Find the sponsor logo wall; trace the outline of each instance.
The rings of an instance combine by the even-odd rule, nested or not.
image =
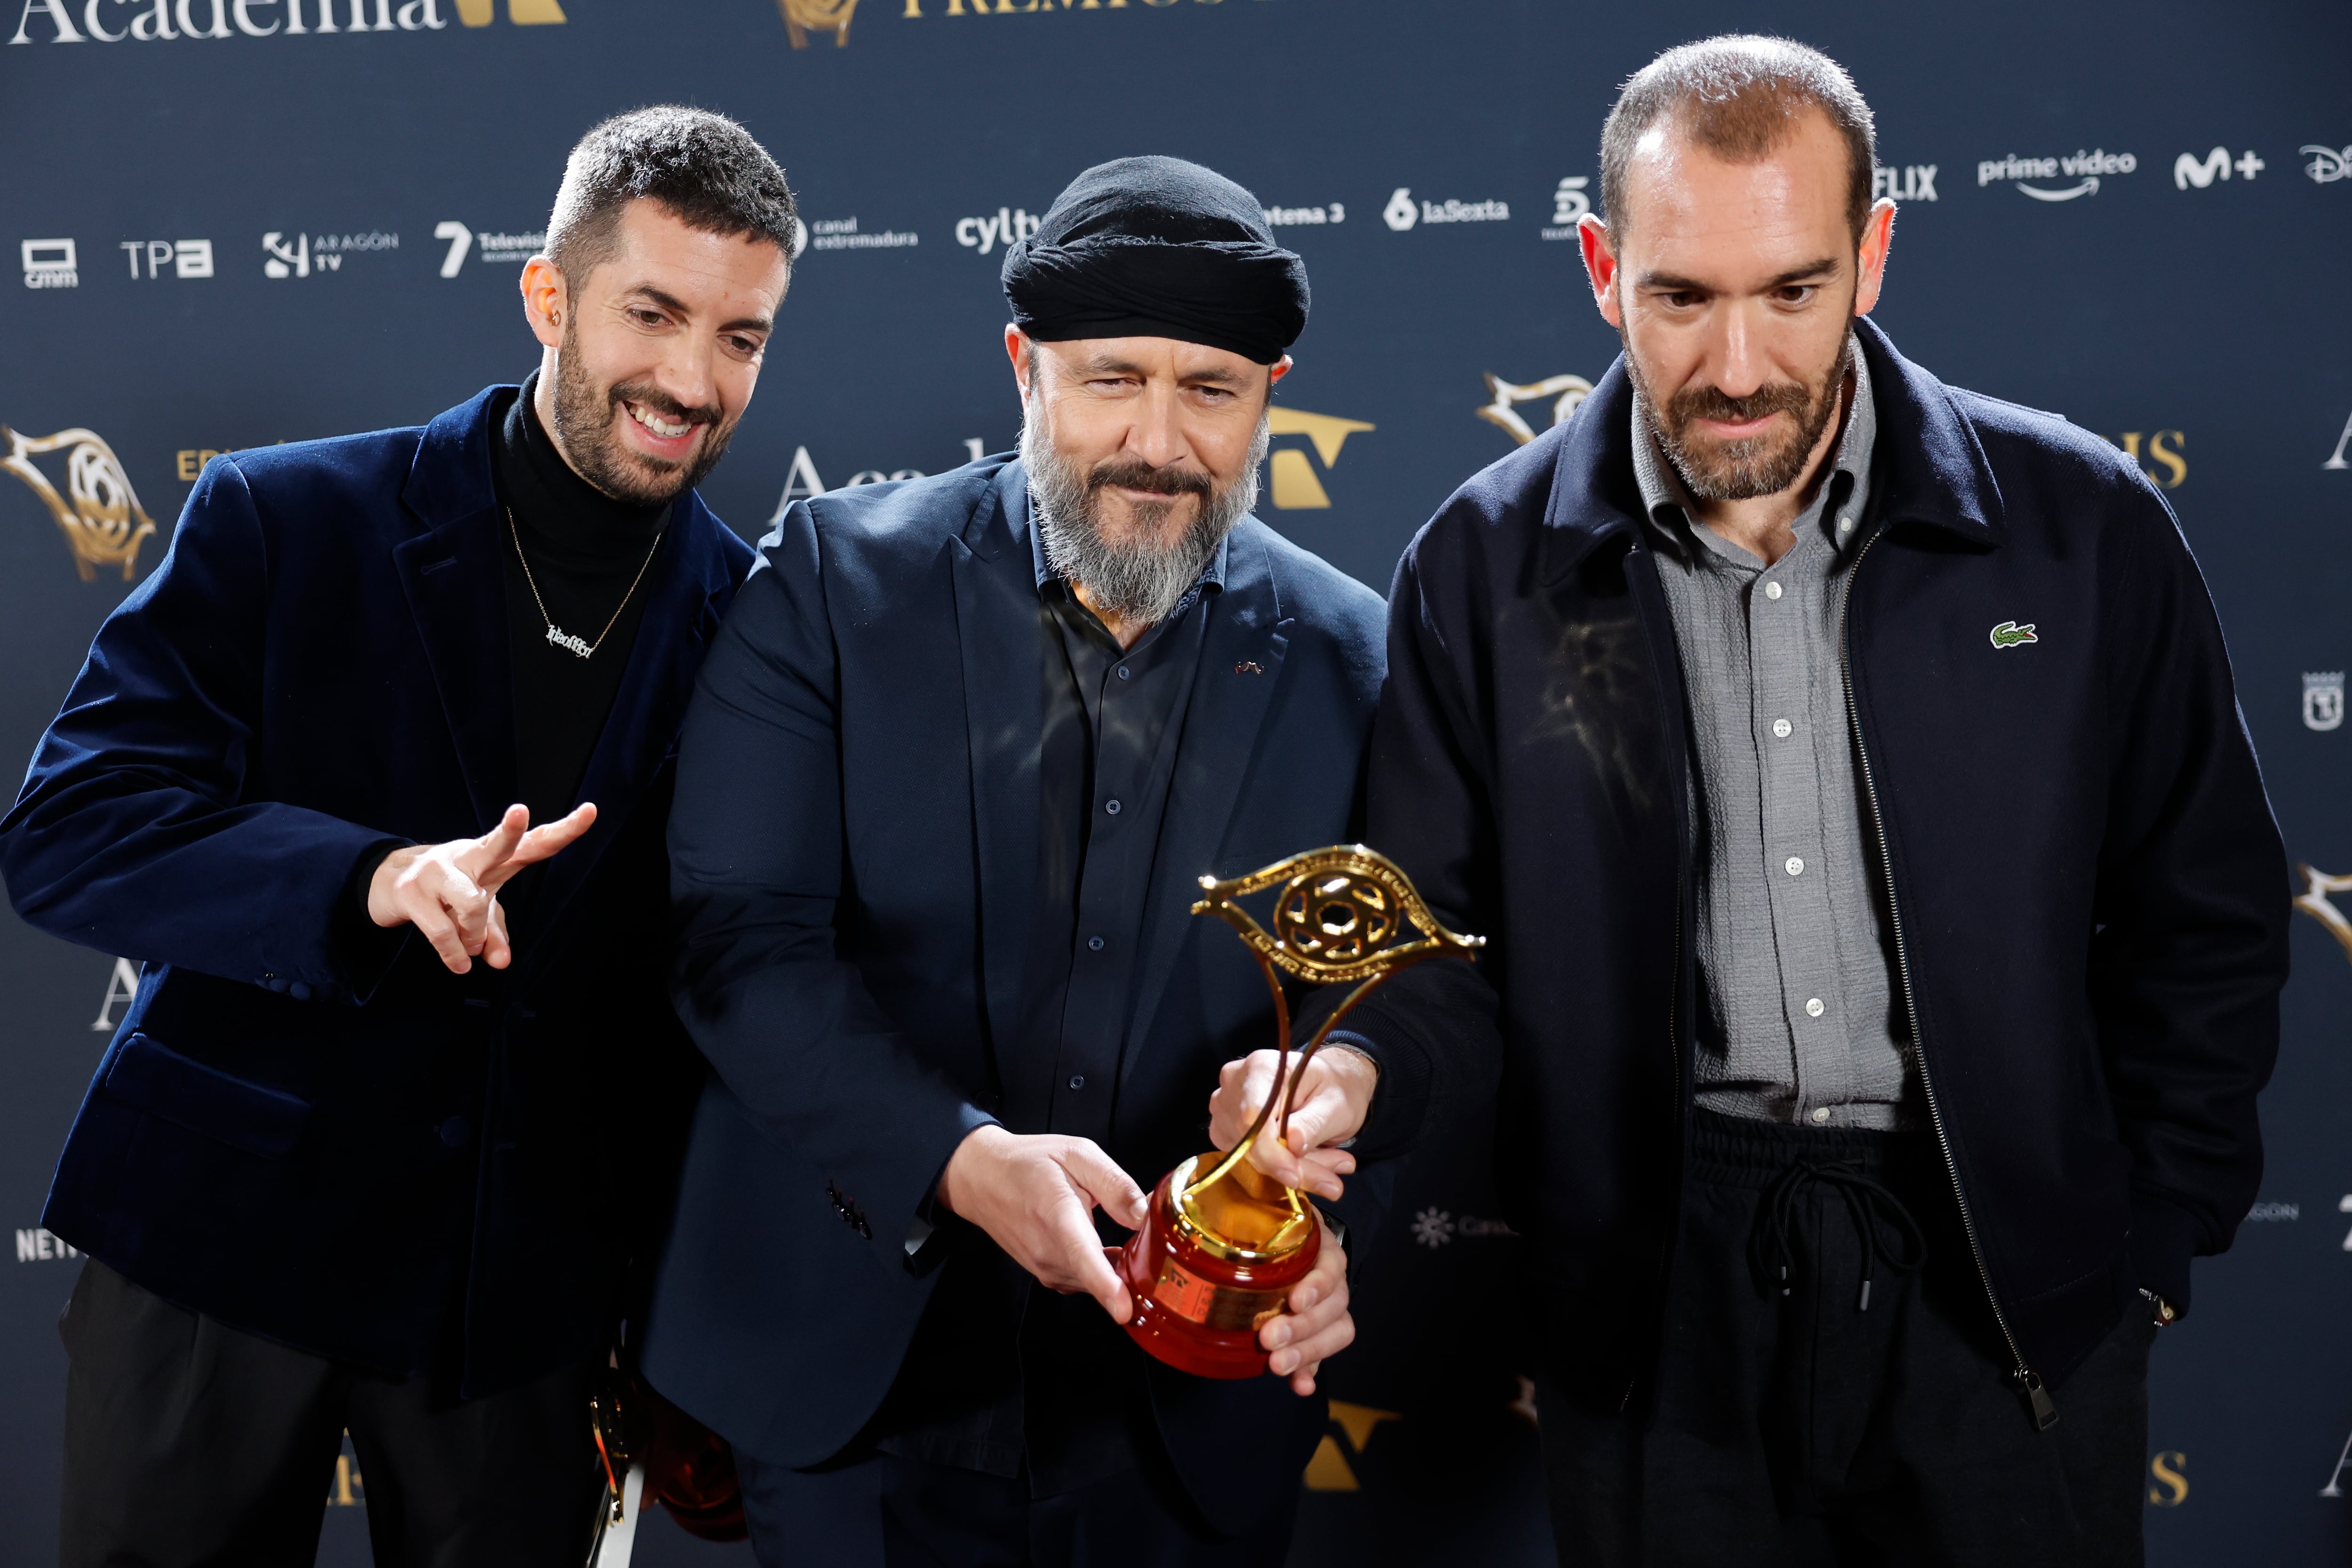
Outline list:
[[[0,132],[21,150],[0,215],[25,287],[0,289],[0,767],[19,768],[105,616],[154,570],[203,466],[237,449],[420,420],[538,362],[515,295],[573,138],[618,108],[676,98],[737,114],[786,163],[804,214],[793,279],[757,398],[705,496],[748,536],[798,497],[939,472],[1013,445],[1020,416],[1000,343],[1002,258],[1082,166],[1146,150],[1196,156],[1244,182],[1312,274],[1314,316],[1274,412],[1261,516],[1380,589],[1416,529],[1469,474],[1574,419],[1618,352],[1580,273],[1577,224],[1601,205],[1597,132],[1617,83],[1657,49],[1717,26],[1716,13],[1667,6],[1614,15],[1509,0],[1430,15],[1399,0],[0,0]],[[1901,205],[1881,322],[1906,353],[1951,381],[2063,416],[2134,462],[2179,515],[2225,615],[2243,707],[2294,860],[2296,957],[2277,1082],[2263,1102],[2270,1173],[2231,1254],[2200,1265],[2194,1311],[2157,1349],[2146,1477],[2151,1563],[2336,1563],[2352,1541],[2352,1350],[2339,1326],[2352,1308],[2352,733],[2343,723],[2352,624],[2352,317],[2326,304],[2352,243],[2352,13],[2312,7],[2293,17],[2196,0],[2153,29],[2135,5],[1992,4],[1963,17],[1890,13],[1832,25],[1815,8],[1759,3],[1740,24],[1809,38],[1848,62],[1879,115],[1874,192]],[[1332,1422],[1307,1472],[1297,1563],[1549,1563],[1536,1461],[1538,1351],[1506,1301],[1525,1245],[1484,1163],[1495,1129],[1465,1121],[1395,1177],[1391,1225],[1360,1249],[1358,1347],[1326,1369]],[[10,1562],[53,1559],[63,1360],[53,1327],[81,1255],[39,1225],[49,1167],[142,957],[72,949],[0,916],[0,1217],[16,1249],[0,1274],[0,1505]],[[365,1563],[364,1479],[348,1456],[331,1484],[321,1562]],[[1999,605],[1967,632],[2018,660],[2058,630],[2035,605]],[[640,1562],[709,1562],[728,1555],[651,1525]]]

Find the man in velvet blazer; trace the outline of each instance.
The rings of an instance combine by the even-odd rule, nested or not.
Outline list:
[[[357,1445],[377,1563],[578,1564],[598,1495],[586,1401],[662,1214],[701,1069],[665,996],[667,823],[677,737],[695,676],[751,555],[694,491],[744,407],[787,271],[793,206],[780,170],[739,126],[697,110],[650,110],[597,127],[575,152],[543,254],[524,270],[525,307],[547,351],[530,384],[491,388],[422,426],[232,453],[211,462],[192,494],[164,563],[105,624],[0,833],[0,859],[16,910],[51,933],[144,962],[140,987],[98,1069],[58,1165],[43,1223],[90,1257],[69,1308],[64,1562],[309,1563],[343,1432]],[[676,154],[708,154],[682,179]]]

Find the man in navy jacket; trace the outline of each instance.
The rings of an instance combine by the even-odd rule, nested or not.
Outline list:
[[[2285,864],[2241,718],[2215,614],[2174,519],[2128,458],[2057,418],[1946,386],[1900,356],[1873,323],[1893,209],[1873,200],[1870,110],[1832,61],[1786,41],[1734,37],[1672,50],[1631,80],[1602,136],[1605,217],[1584,220],[1593,294],[1627,350],[1570,419],[1465,485],[1408,550],[1391,599],[1390,668],[1370,764],[1370,841],[1401,861],[1445,924],[1491,938],[1482,963],[1413,969],[1348,1020],[1395,1073],[1410,1056],[1439,1083],[1502,1082],[1496,1143],[1544,1335],[1540,1425],[1564,1563],[2137,1563],[2148,1343],[2188,1303],[2191,1254],[2221,1251],[2258,1190],[2255,1097],[2272,1066],[2286,957]],[[1393,1141],[1413,1108],[1390,1100],[1363,1136]]]
[[[192,494],[165,562],[104,625],[0,835],[0,859],[16,910],[57,935],[144,961],[140,987],[95,1076],[58,1168],[43,1223],[90,1256],[62,1325],[68,1350],[64,1563],[308,1564],[343,1432],[356,1444],[377,1563],[576,1564],[586,1552],[598,1485],[586,1398],[650,1248],[701,1071],[662,987],[671,759],[693,678],[751,556],[696,494],[747,404],[786,277],[794,215],[782,172],[740,125],[698,110],[654,109],[599,125],[575,149],[523,299],[544,357],[526,387],[493,387],[424,426],[230,454],[211,463]]]
[[[1307,313],[1304,268],[1272,242],[1249,193],[1195,164],[1143,157],[1088,170],[1007,259],[1008,351],[1026,404],[1023,450],[923,480],[831,493],[792,506],[768,538],[705,668],[682,744],[670,845],[681,930],[676,998],[715,1073],[700,1104],[646,1341],[649,1379],[733,1442],[763,1563],[1278,1564],[1323,1412],[1313,1374],[1352,1335],[1339,1236],[1262,1335],[1273,1374],[1216,1383],[1154,1363],[1119,1328],[1132,1309],[1091,1213],[1137,1225],[1146,1185],[1208,1144],[1210,1100],[1224,1065],[1272,1044],[1273,1004],[1254,962],[1223,924],[1189,914],[1202,872],[1229,876],[1351,836],[1361,753],[1381,677],[1379,597],[1249,517],[1273,388]],[[1348,1140],[1371,1098],[1373,1064],[1348,1052],[1314,1066],[1294,1142]],[[1328,1152],[1274,1173],[1334,1198],[1354,1156]]]

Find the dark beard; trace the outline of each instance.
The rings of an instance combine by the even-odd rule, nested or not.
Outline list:
[[[1732,398],[1713,386],[1685,385],[1661,410],[1628,343],[1626,362],[1642,414],[1664,454],[1694,498],[1714,501],[1744,500],[1780,493],[1798,482],[1823,433],[1840,410],[1840,388],[1852,363],[1853,341],[1849,332],[1821,383],[1810,388],[1796,383],[1769,384],[1745,396]],[[1795,416],[1794,433],[1776,442],[1769,433],[1731,442],[1693,437],[1690,427],[1699,417],[1744,422],[1781,411]]]
[[[554,435],[572,468],[598,489],[615,500],[644,506],[662,506],[695,486],[718,465],[731,437],[736,421],[721,422],[721,411],[714,405],[692,410],[648,383],[625,383],[601,391],[591,383],[577,344],[575,317],[566,321],[564,341],[558,361],[554,403]],[[652,458],[623,447],[614,423],[628,416],[623,403],[632,401],[667,418],[702,423],[706,431],[690,462],[679,463]]]
[[[1033,400],[1022,432],[1021,449],[1046,561],[1066,581],[1083,585],[1097,610],[1119,620],[1156,626],[1175,609],[1207,566],[1229,531],[1255,506],[1259,470],[1270,442],[1270,428],[1263,415],[1242,477],[1219,488],[1205,475],[1113,460],[1083,473],[1057,451]],[[1170,500],[1134,505],[1132,531],[1114,540],[1102,528],[1100,490],[1109,484],[1157,492]],[[1161,542],[1166,521],[1188,495],[1195,499],[1192,519],[1173,542]]]

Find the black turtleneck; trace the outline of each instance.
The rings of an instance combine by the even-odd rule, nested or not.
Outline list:
[[[535,826],[555,819],[576,806],[584,770],[605,723],[637,635],[655,565],[647,565],[671,519],[670,502],[650,507],[613,499],[581,478],[565,461],[534,410],[536,373],[515,395],[493,408],[492,467],[499,499],[516,729],[519,795]],[[562,631],[596,647],[585,659],[547,639],[549,619]],[[528,900],[509,895],[510,917]]]

